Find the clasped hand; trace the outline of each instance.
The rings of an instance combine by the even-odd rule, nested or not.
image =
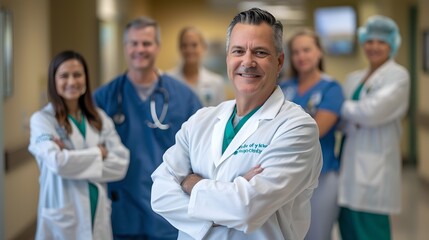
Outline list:
[[[100,150],[102,157],[103,160],[107,157],[108,153],[108,151],[105,146],[105,144],[98,144],[98,146]],[[53,138],[52,141],[56,143],[60,148],[61,150],[66,149],[66,146],[62,140],[58,138]]]
[[[203,179],[200,175],[194,173],[191,173],[181,182],[181,186],[183,191],[189,194],[191,194],[193,188],[197,183]],[[263,170],[263,168],[259,165],[257,165],[249,170],[243,177],[244,178],[248,181],[249,181],[256,175],[262,172]]]

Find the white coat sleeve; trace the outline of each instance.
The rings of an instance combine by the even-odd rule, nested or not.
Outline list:
[[[302,119],[294,124],[280,127],[278,134],[260,156],[259,162],[264,170],[249,181],[241,177],[235,178],[233,182],[222,182],[205,179],[195,185],[191,194],[188,213],[192,217],[204,220],[211,220],[217,224],[249,233],[259,228],[279,209],[296,198],[300,194],[306,190],[316,187],[322,164],[322,159],[317,126],[313,120],[309,121]]]
[[[242,177],[237,177],[231,182],[224,182],[207,179],[202,180],[194,186],[188,203],[187,195],[180,191],[180,183],[190,171],[189,163],[181,169],[182,162],[171,154],[167,152],[164,158],[164,167],[156,171],[153,176],[155,181],[162,176],[169,175],[163,179],[164,186],[174,185],[168,182],[175,182],[175,192],[161,193],[161,185],[157,185],[159,191],[155,200],[164,203],[156,205],[158,212],[171,222],[177,221],[175,226],[182,230],[189,226],[188,222],[192,221],[192,224],[199,226],[198,230],[203,229],[204,224],[213,222],[217,224],[242,231],[246,233],[252,232],[262,226],[270,216],[287,203],[294,200],[301,193],[316,186],[321,168],[321,151],[319,142],[317,124],[310,117],[281,126],[273,140],[261,154],[259,162],[265,170],[248,181]],[[176,155],[181,151],[172,147],[171,152]],[[174,194],[184,196],[179,200]],[[194,234],[184,231],[193,237]],[[180,143],[180,138],[175,142]],[[181,208],[181,212],[176,211]]]
[[[370,92],[368,93],[362,98],[357,101],[350,100],[346,100],[343,105],[341,112],[341,117],[352,123],[358,124],[362,126],[371,127],[378,126],[404,116],[408,108],[410,80],[409,79],[409,75],[407,71],[401,68],[396,68],[383,74],[390,74],[384,77],[385,83],[377,89],[369,89]]]
[[[151,197],[151,205],[153,210],[164,218],[177,229],[197,239],[202,239],[207,233],[212,226],[213,222],[209,220],[204,220],[193,218],[188,215],[189,196],[182,189],[180,184],[186,176],[192,173],[189,155],[188,135],[187,128],[190,122],[185,122],[182,127],[176,135],[176,144],[167,150],[163,157],[164,161],[154,172],[152,176],[153,183]]]
[[[35,157],[39,164],[40,168],[45,167],[54,173],[66,179],[88,179],[102,176],[101,175],[102,162],[102,156],[100,150],[97,146],[84,149],[76,150],[62,149],[52,140],[55,138],[60,138],[55,128],[56,124],[55,118],[41,111],[40,111],[32,115],[30,122],[30,141],[29,150]]]
[[[107,156],[102,162],[102,166],[101,170],[102,172],[101,177],[91,178],[91,180],[99,182],[106,182],[115,181],[123,179],[127,171],[129,163],[129,150],[123,145],[119,136],[117,133],[113,122],[103,111],[99,110],[99,113],[103,121],[103,126],[101,134],[101,143],[105,143],[104,144],[108,152]]]

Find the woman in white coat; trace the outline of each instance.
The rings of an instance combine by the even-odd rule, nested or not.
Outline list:
[[[342,164],[340,178],[339,201],[341,207],[339,222],[342,240],[355,239],[391,239],[389,215],[400,212],[401,203],[401,157],[400,152],[401,130],[401,120],[407,113],[410,81],[408,71],[394,61],[394,57],[400,44],[400,34],[397,26],[392,19],[382,16],[375,16],[368,19],[367,24],[358,30],[359,40],[369,62],[369,68],[354,72],[349,75],[344,86],[345,95],[347,99],[344,103],[340,114],[345,123],[345,139],[342,156]]]
[[[222,76],[209,70],[202,65],[203,56],[206,49],[206,43],[202,34],[200,31],[193,27],[184,27],[179,34],[179,46],[182,62],[175,68],[169,71],[169,74],[177,79],[186,83],[196,92],[204,106],[215,106],[224,101],[225,101],[225,83]]]
[[[50,103],[41,110],[33,114],[30,121],[31,132],[29,150],[36,158],[40,171],[40,187],[36,239],[112,239],[110,215],[110,201],[106,193],[106,182],[122,179],[126,173],[129,161],[129,152],[122,144],[115,130],[113,123],[102,110],[95,108],[92,102],[87,64],[81,55],[72,51],[64,51],[54,57],[49,66],[48,85],[48,92]]]

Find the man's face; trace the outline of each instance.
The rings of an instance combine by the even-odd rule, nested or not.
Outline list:
[[[269,96],[276,86],[277,78],[282,66],[284,59],[284,54],[277,55],[274,43],[274,37],[272,28],[268,24],[264,23],[256,25],[237,23],[231,32],[229,48],[227,54],[227,64],[228,78],[232,81],[235,91],[236,97],[256,97],[265,98]]]
[[[129,70],[144,71],[152,70],[154,67],[157,55],[158,55],[160,47],[156,40],[156,32],[154,27],[150,26],[143,28],[132,28],[128,30],[127,39],[125,45],[125,53],[128,65]]]

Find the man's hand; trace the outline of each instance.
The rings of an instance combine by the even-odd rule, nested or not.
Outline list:
[[[193,174],[188,175],[182,182],[181,184],[182,190],[190,195],[194,186],[201,180],[204,179],[200,176],[192,173]]]
[[[192,173],[193,174],[189,174],[181,183],[181,186],[183,191],[190,195],[194,186],[200,181],[204,178],[196,174]],[[249,181],[256,175],[262,172],[263,168],[259,165],[257,165],[249,170],[243,177],[248,181]],[[217,227],[221,225],[213,223],[212,227]]]
[[[247,172],[243,177],[248,181],[249,181],[256,175],[262,172],[263,170],[263,168],[259,165],[258,165],[254,167]]]
[[[194,186],[201,180],[204,179],[200,176],[192,173],[193,174],[188,175],[182,182],[181,184],[182,190],[189,194],[190,195]],[[249,170],[243,177],[248,181],[249,181],[256,175],[262,172],[263,170],[263,168],[259,165],[257,165]]]

